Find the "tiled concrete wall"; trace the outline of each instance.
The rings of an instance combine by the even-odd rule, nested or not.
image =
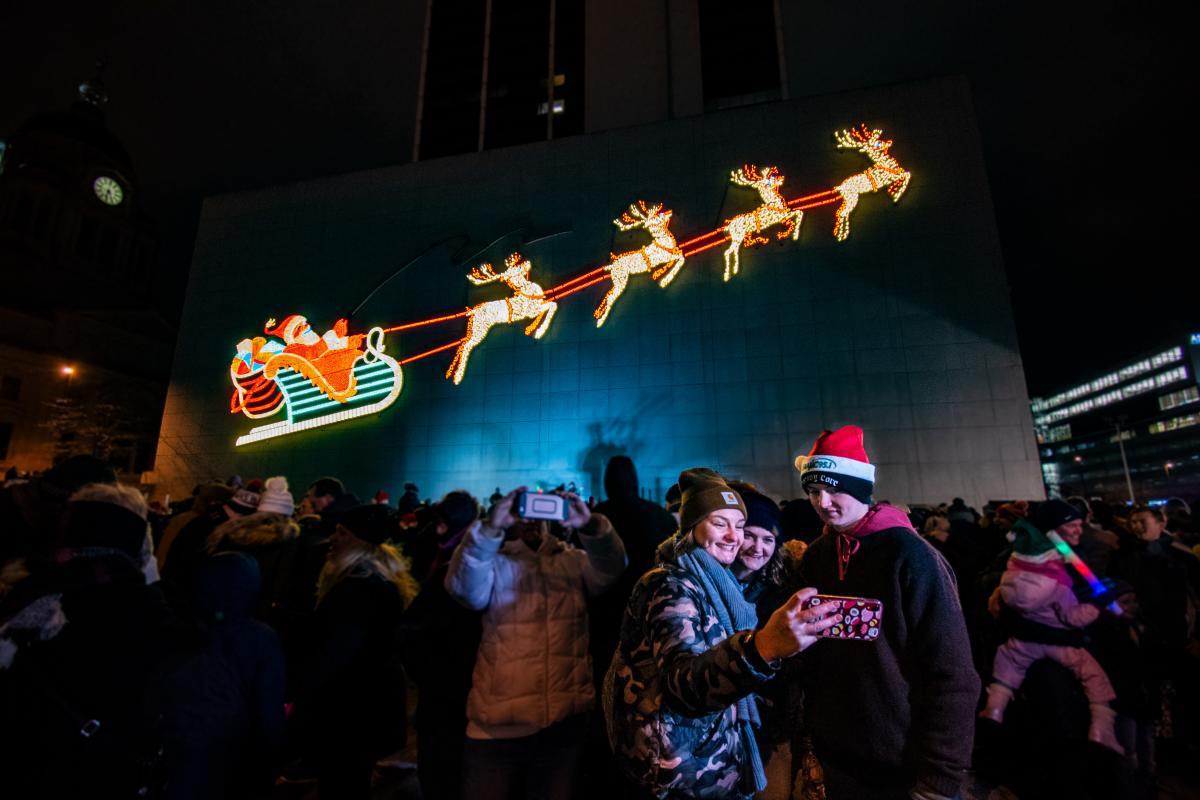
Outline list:
[[[643,486],[659,497],[684,467],[704,464],[758,483],[780,497],[800,493],[792,462],[822,428],[857,422],[867,430],[868,453],[879,466],[878,497],[908,502],[1041,496],[1040,473],[987,184],[965,81],[943,80],[756,107],[223,197],[205,203],[159,453],[157,471],[174,494],[207,477],[286,473],[297,487],[323,474],[338,474],[363,496],[413,479],[427,497],[461,486],[482,494],[523,483],[575,481],[587,493],[601,494],[600,476],[607,456],[627,451],[638,463]],[[404,392],[393,407],[374,417],[236,448],[232,442],[252,424],[228,413],[228,366],[236,341],[258,332],[267,317],[303,312],[321,332],[409,259],[443,237],[467,234],[459,259],[516,230],[472,263],[520,249],[533,263],[533,278],[547,288],[607,261],[608,253],[640,247],[646,234],[615,234],[611,221],[635,198],[668,204],[681,242],[757,205],[756,195],[728,184],[729,171],[748,161],[780,166],[788,198],[820,191],[867,167],[864,156],[836,150],[832,131],[862,121],[882,128],[914,180],[898,205],[881,193],[862,197],[846,243],[833,240],[833,207],[812,209],[804,219],[800,239],[744,250],[740,275],[724,284],[719,248],[693,257],[666,291],[637,275],[601,330],[591,316],[606,284],[563,298],[557,317],[541,342],[523,336],[517,325],[497,327],[474,353],[462,386],[443,379],[449,353],[407,365]],[[356,329],[433,317],[506,294],[501,287],[469,288],[464,267],[439,249],[393,279],[353,320]],[[462,336],[462,320],[388,338],[388,352],[410,356]],[[521,248],[521,241],[563,233]]]

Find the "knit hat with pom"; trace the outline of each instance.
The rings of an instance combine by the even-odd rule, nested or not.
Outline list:
[[[290,492],[287,479],[283,476],[277,476],[266,479],[265,487],[258,505],[257,510],[261,512],[270,512],[290,516],[294,513],[295,507],[294,498]]]

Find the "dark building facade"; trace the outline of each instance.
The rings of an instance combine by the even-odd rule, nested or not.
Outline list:
[[[67,110],[34,116],[4,139],[0,155],[0,271],[5,289],[0,300],[0,468],[26,471],[48,468],[56,457],[81,452],[99,454],[127,474],[149,469],[175,331],[147,309],[157,256],[157,237],[140,202],[137,176],[129,153],[105,124],[106,93],[98,78],[80,84],[78,100]]]
[[[463,486],[481,495],[518,485],[574,483],[585,494],[600,495],[603,463],[616,452],[633,456],[647,492],[660,498],[684,467],[707,464],[789,498],[801,494],[793,461],[823,428],[861,423],[879,471],[878,497],[909,502],[1042,496],[1037,450],[967,83],[952,79],[705,111],[705,92],[665,91],[680,49],[595,47],[588,27],[584,133],[206,200],[155,467],[164,488],[175,494],[213,476],[287,473],[296,484],[334,473],[363,493],[414,480],[428,496]],[[636,273],[600,328],[595,315],[613,281],[604,267],[650,243],[646,230],[617,230],[623,212],[644,215],[657,203],[674,212],[669,227],[686,262],[667,287]],[[276,371],[280,388],[252,383],[290,336],[311,356],[338,338],[337,319],[368,353],[353,367],[363,394],[338,406],[330,397],[343,387],[310,382],[300,367]],[[766,206],[757,192],[733,179],[748,163],[785,178],[779,194],[789,210],[805,210],[797,230],[767,222],[740,254],[740,270],[725,280],[728,221]],[[874,162],[862,151],[839,145],[835,134],[865,124],[893,143],[894,173],[869,173]],[[850,180],[863,191],[844,242],[833,235],[840,186]],[[487,303],[488,334],[469,355],[460,383],[446,377],[457,347],[483,319]],[[885,189],[903,171],[912,181],[897,203]],[[483,262],[508,275],[509,287],[483,276]],[[553,314],[536,314],[529,298],[555,301]],[[702,74],[695,17],[692,75]],[[291,315],[305,316],[310,334]]]
[[[1193,334],[1184,341],[1166,342],[1162,347],[1128,363],[1118,364],[1101,376],[1045,398],[1034,398],[1031,403],[1047,491],[1056,495],[1078,494],[1118,502],[1164,502],[1171,497],[1193,499],[1200,495],[1200,390],[1196,376],[1200,361],[1200,334]]]

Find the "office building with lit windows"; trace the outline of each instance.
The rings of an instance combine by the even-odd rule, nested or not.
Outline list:
[[[1123,502],[1161,502],[1174,495],[1190,500],[1200,495],[1200,390],[1196,378],[1200,360],[1200,334],[1192,334],[1186,341],[1169,344],[1139,359],[1119,365],[1096,379],[1072,387],[1047,398],[1034,398],[1031,403],[1047,492],[1054,495],[1080,494]]]

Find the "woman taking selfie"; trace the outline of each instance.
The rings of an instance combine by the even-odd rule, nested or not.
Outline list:
[[[620,642],[606,681],[605,702],[610,739],[616,758],[626,775],[660,797],[747,798],[765,787],[765,776],[753,730],[760,722],[753,694],[770,680],[785,659],[815,643],[817,634],[834,624],[835,618],[824,618],[825,608],[801,609],[816,590],[804,589],[791,596],[759,629],[754,606],[744,599],[741,586],[730,570],[743,544],[746,509],[742,499],[720,476],[708,469],[691,469],[681,473],[680,531],[659,549],[661,564],[646,574],[634,589],[622,626]]]

